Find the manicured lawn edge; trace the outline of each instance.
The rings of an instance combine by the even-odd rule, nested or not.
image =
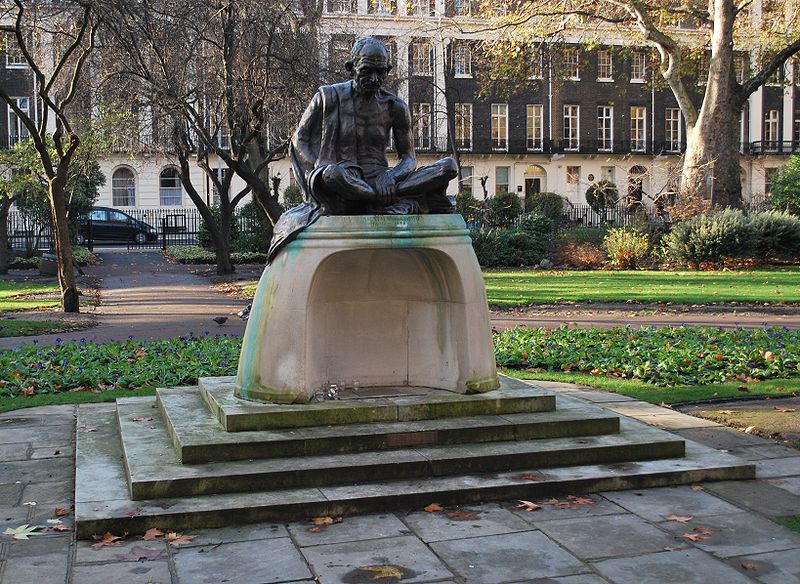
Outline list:
[[[111,390],[99,393],[88,391],[69,392],[52,394],[37,394],[29,397],[21,396],[0,399],[0,413],[19,409],[53,405],[96,403],[115,401],[117,398],[155,396],[155,388],[142,388],[137,390]]]

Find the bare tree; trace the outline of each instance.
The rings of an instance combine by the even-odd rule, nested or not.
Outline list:
[[[578,39],[596,44],[616,40],[628,44],[653,46],[658,56],[658,73],[674,95],[683,114],[687,128],[687,147],[683,160],[681,192],[683,198],[694,198],[711,190],[711,203],[723,206],[742,206],[739,161],[739,119],[748,98],[800,50],[800,36],[797,2],[712,0],[526,0],[495,21],[499,36],[487,46],[501,77],[520,69],[512,63],[527,54],[524,46],[545,41]],[[698,76],[687,75],[686,59],[692,54],[707,56],[707,69],[695,72],[706,77],[702,95],[694,99],[691,86]],[[737,51],[746,51],[752,56],[751,75],[742,82],[737,81],[735,62]]]
[[[214,3],[198,0],[140,0],[136,2],[109,1],[102,10],[105,32],[102,55],[103,83],[111,93],[122,86],[153,112],[152,119],[161,125],[157,132],[167,149],[177,154],[182,184],[208,226],[216,250],[218,274],[233,272],[230,254],[232,220],[235,208],[250,193],[273,223],[283,212],[270,186],[269,165],[285,156],[289,135],[316,85],[316,25],[322,5],[276,0],[230,0]],[[219,219],[215,218],[210,206],[192,183],[190,169],[196,163],[214,187],[219,203]],[[231,191],[234,173],[247,185],[235,193]]]
[[[31,70],[35,85],[35,93],[38,103],[27,109],[21,108],[16,98],[9,95],[6,88],[0,86],[0,97],[25,128],[38,154],[47,183],[50,208],[54,229],[54,242],[58,268],[58,278],[61,291],[61,307],[66,312],[79,312],[79,295],[74,274],[72,244],[68,221],[65,193],[70,168],[80,143],[76,122],[81,113],[74,108],[88,59],[95,46],[95,26],[92,2],[85,0],[68,1],[40,0],[26,1],[14,0],[3,4],[0,14],[0,20],[11,23],[5,29],[6,34],[12,36],[13,48]]]

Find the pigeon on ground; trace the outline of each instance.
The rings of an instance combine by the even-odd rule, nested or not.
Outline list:
[[[216,323],[221,326],[222,325],[226,322],[228,317],[224,316],[218,316],[211,319]]]
[[[237,316],[243,320],[246,321],[249,319],[249,315],[251,310],[252,304],[249,304],[237,313]]]

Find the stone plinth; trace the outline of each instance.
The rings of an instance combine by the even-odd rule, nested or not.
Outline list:
[[[246,399],[279,403],[309,402],[315,391],[330,383],[358,383],[363,387],[403,386],[432,388],[460,393],[478,393],[498,388],[484,284],[465,223],[460,215],[418,215],[410,216],[324,216],[290,243],[264,272],[257,289],[243,343],[237,379],[236,396]]]

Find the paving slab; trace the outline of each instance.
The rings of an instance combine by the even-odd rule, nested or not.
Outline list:
[[[800,553],[796,550],[789,550],[749,555],[729,559],[728,563],[736,569],[757,581],[766,584],[800,584]]]
[[[452,578],[454,574],[420,540],[413,536],[401,536],[389,538],[330,544],[303,548],[302,553],[311,565],[315,577],[326,584],[353,584],[382,581],[380,569],[392,571],[402,574],[401,580],[405,583],[427,582]]]
[[[535,525],[551,538],[582,559],[594,559],[621,556],[639,555],[651,552],[661,551],[668,547],[675,548],[686,547],[680,540],[632,514],[576,518],[564,520],[537,521]],[[613,534],[613,537],[598,537],[598,534]]]
[[[514,582],[561,576],[589,572],[589,568],[577,558],[563,549],[540,531],[529,531],[521,533],[504,534],[443,541],[431,544],[431,549],[457,574],[467,583],[493,584],[503,582]]]
[[[791,457],[797,457],[798,450],[769,441],[765,441],[762,445],[748,447],[740,449],[740,456],[746,459],[752,460],[777,459]]]
[[[709,517],[695,518],[684,524],[672,522],[660,523],[661,528],[680,537],[686,533],[697,533],[692,530],[698,527],[712,529],[710,536],[702,541],[692,542],[692,545],[722,558],[793,549],[800,555],[800,535],[769,520],[748,512],[742,512]]]
[[[497,504],[485,504],[472,507],[466,506],[458,506],[448,507],[438,512],[415,511],[401,516],[402,519],[415,534],[427,543],[445,540],[518,532],[530,530],[532,526],[507,509]]]
[[[380,514],[359,515],[343,517],[340,522],[327,525],[317,525],[309,521],[291,523],[287,525],[288,530],[295,542],[302,547],[354,541],[378,539],[412,534],[411,530],[398,517],[391,513],[384,513]]]
[[[792,457],[756,461],[757,476],[760,478],[769,478],[795,476],[800,476],[800,456]]]
[[[529,580],[525,581],[525,584],[608,584],[609,581],[594,574],[579,574],[579,575],[551,578],[538,578],[534,580]]]
[[[662,584],[670,582],[685,584],[745,584],[752,583],[751,579],[729,566],[697,549],[684,549],[686,550],[667,551],[601,561],[593,564],[598,571],[616,584]]]
[[[793,494],[800,496],[800,477],[789,477],[785,478],[766,479],[767,482]],[[798,514],[800,514],[800,509],[798,509]]]
[[[107,584],[111,582],[118,582],[126,584],[170,584],[172,580],[167,560],[149,560],[132,563],[119,563],[84,565],[75,565],[72,569],[72,582],[82,584]]]
[[[7,552],[6,554],[8,558],[21,557],[29,557],[45,555],[50,555],[56,553],[67,553],[72,542],[71,534],[56,534],[51,532],[35,536],[27,540],[11,540],[7,542]],[[7,539],[4,535],[3,539]]]
[[[667,516],[671,515],[700,517],[705,516],[740,512],[741,509],[713,495],[701,490],[694,490],[687,486],[623,491],[602,494],[621,507],[649,521],[664,521]]]
[[[733,503],[771,517],[791,516],[800,514],[800,496],[793,494],[774,485],[761,481],[725,481],[706,485],[707,490]]]
[[[560,506],[555,502],[564,503],[569,503],[568,495],[564,496],[550,497],[543,499],[535,499],[533,502],[539,505],[539,509],[532,511],[528,511],[523,507],[519,507],[519,502],[509,503],[510,511],[527,522],[536,525],[537,522],[550,520],[569,519],[580,517],[621,514],[627,512],[622,507],[597,494],[574,493],[572,494],[584,499],[589,499],[593,503],[581,505]]]
[[[23,489],[23,484],[20,482],[11,482],[13,483],[0,484],[0,508],[5,507],[9,507],[17,505],[21,503],[21,497]]]
[[[137,536],[130,536],[122,541],[120,546],[105,546],[93,549],[94,541],[76,541],[75,562],[79,564],[114,563],[129,561],[137,562],[141,556],[140,549],[148,553],[148,557],[154,560],[167,559],[168,555],[167,543],[162,539],[146,541]]]
[[[68,555],[61,552],[52,553],[32,556],[21,556],[11,557],[6,560],[2,572],[2,584],[36,584],[65,582],[68,568]]]
[[[272,539],[282,537],[288,537],[289,533],[285,525],[274,523],[257,523],[231,526],[214,529],[205,529],[195,534],[195,538],[188,544],[181,546],[182,548],[194,546],[217,545],[215,544],[245,541],[251,541]]]
[[[175,568],[179,581],[195,584],[218,584],[221,580],[221,573],[225,574],[225,580],[239,584],[265,584],[306,579],[311,579],[312,575],[305,561],[288,537],[265,540],[247,541],[177,549],[174,556]]]
[[[741,432],[737,430],[725,427],[704,427],[701,428],[675,429],[674,433],[690,440],[701,443],[709,447],[729,453],[738,456],[744,456],[748,447],[761,447],[765,445],[766,441],[762,438]]]

